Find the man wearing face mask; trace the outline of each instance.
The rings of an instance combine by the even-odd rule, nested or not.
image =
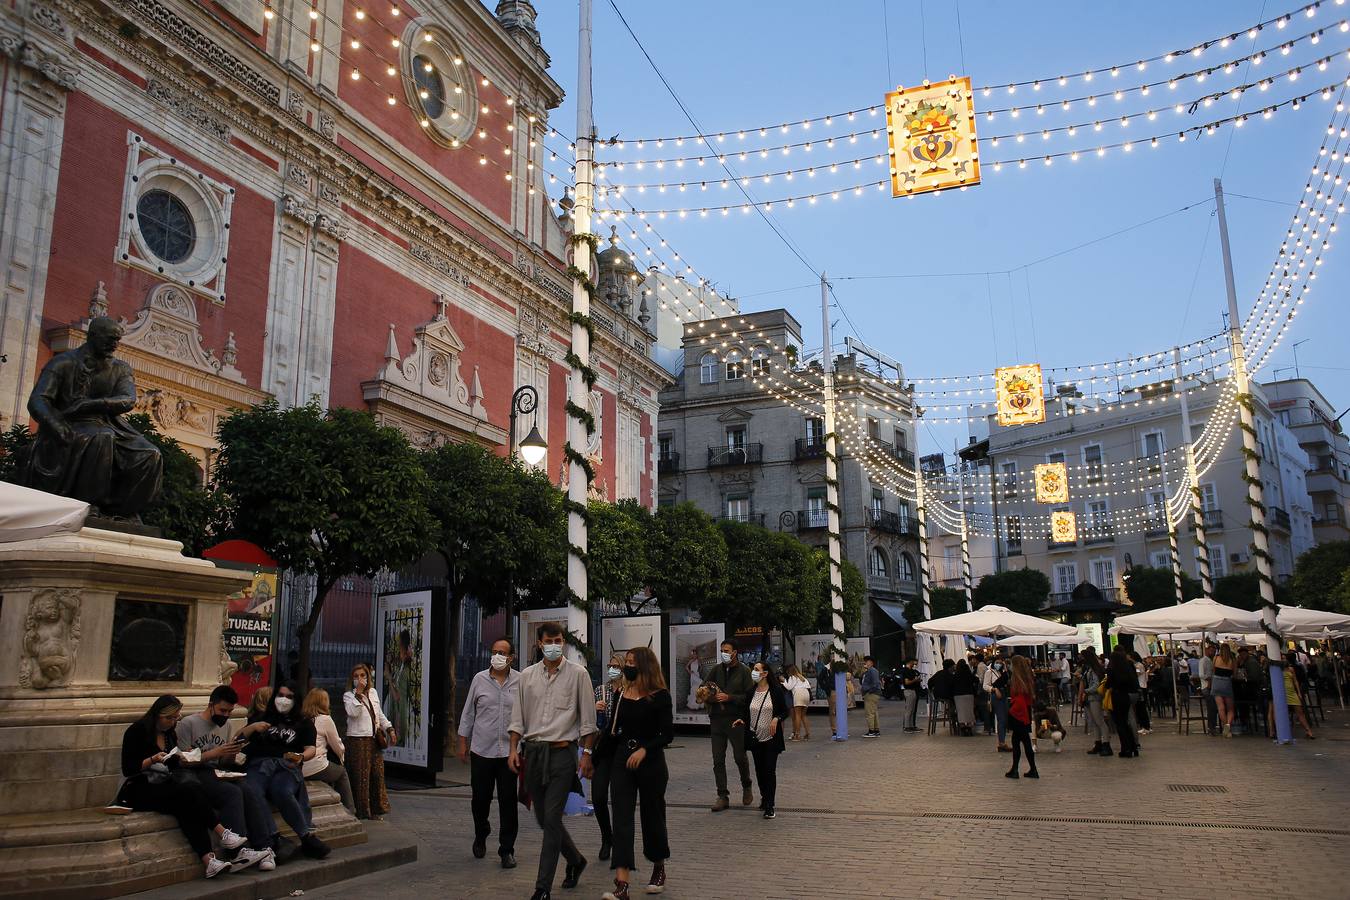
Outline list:
[[[580,776],[588,779],[593,775],[592,744],[597,733],[594,696],[586,668],[563,658],[565,641],[561,625],[547,621],[539,627],[538,643],[543,659],[523,670],[517,683],[517,697],[511,714],[509,763],[513,772],[525,772],[525,786],[532,798],[535,815],[543,833],[535,891],[530,900],[549,900],[560,853],[568,861],[562,888],[574,888],[587,864],[563,824],[563,814],[569,793],[579,792],[577,753],[581,745]]]
[[[750,806],[754,801],[745,742],[745,722],[748,718],[748,703],[746,699],[754,685],[748,669],[740,664],[735,646],[729,641],[723,641],[720,647],[719,663],[712,669],[705,680],[717,685],[717,691],[707,705],[710,723],[713,768],[718,798],[711,808],[712,812],[720,812],[730,807],[725,760],[726,752],[729,744],[739,772],[743,791],[743,805]]]
[[[498,854],[503,868],[515,868],[514,845],[518,830],[516,778],[509,765],[510,745],[509,728],[521,674],[511,668],[513,644],[504,636],[493,643],[489,668],[476,674],[470,684],[459,726],[459,759],[471,766],[472,811],[475,827],[475,837],[472,848],[473,856],[482,859],[486,853],[486,840],[491,832],[489,813],[495,788],[497,795],[500,827]]]

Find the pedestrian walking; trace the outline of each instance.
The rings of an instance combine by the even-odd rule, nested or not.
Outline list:
[[[1124,758],[1137,757],[1139,753],[1138,738],[1130,726],[1131,712],[1131,694],[1138,692],[1138,680],[1133,666],[1123,647],[1117,646],[1112,652],[1106,675],[1106,686],[1110,696],[1112,718],[1121,746],[1118,756]]]
[[[1231,738],[1236,709],[1234,685],[1234,676],[1238,668],[1236,658],[1228,644],[1224,642],[1219,649],[1214,659],[1210,685],[1210,692],[1215,702],[1218,721],[1222,729],[1223,738]]]
[[[580,777],[589,778],[593,775],[592,744],[596,735],[594,694],[586,668],[563,658],[565,640],[562,627],[557,622],[546,622],[539,626],[537,644],[542,659],[521,672],[509,727],[510,738],[509,763],[513,772],[525,772],[525,787],[532,799],[534,812],[543,833],[535,890],[530,900],[549,900],[560,854],[567,862],[562,888],[574,888],[587,864],[563,823],[563,814],[569,793],[580,793],[577,755],[580,746]]]
[[[951,684],[959,732],[964,736],[972,736],[975,717],[974,706],[975,696],[978,686],[974,674],[966,661],[962,659],[956,665]]]
[[[604,680],[595,689],[596,722],[598,733],[596,752],[592,754],[594,774],[590,781],[594,816],[601,833],[601,845],[598,856],[601,860],[610,860],[612,847],[612,827],[609,801],[611,790],[611,765],[614,755],[609,752],[600,752],[600,744],[610,725],[614,702],[623,689],[623,679],[624,655],[616,652],[610,656]]]
[[[344,764],[345,747],[331,714],[330,697],[326,690],[315,687],[308,692],[302,705],[302,715],[314,724],[316,739],[316,752],[314,757],[305,761],[302,767],[302,774],[305,779],[318,781],[327,784],[337,792],[344,807],[355,815],[354,799],[350,784],[350,778]]]
[[[742,721],[755,763],[756,777],[761,795],[760,807],[766,820],[775,818],[776,789],[777,785],[776,771],[778,757],[785,748],[780,722],[790,714],[786,693],[775,682],[771,668],[765,663],[757,661],[751,674],[753,686],[744,698],[748,717]]]
[[[989,696],[996,728],[998,752],[1011,752],[1012,748],[1007,743],[1009,699],[1011,672],[1006,661],[1001,657],[995,659],[987,668],[985,674],[985,690]]]
[[[1286,654],[1286,664],[1282,667],[1287,709],[1291,714],[1297,718],[1308,740],[1315,739],[1305,712],[1306,698],[1303,686],[1296,673],[1297,661],[1296,654],[1291,651]],[[1274,723],[1274,705],[1273,700],[1268,703],[1267,722]],[[1271,730],[1275,729],[1272,723]]]
[[[827,704],[827,715],[830,725],[832,738],[837,738],[837,717],[835,709],[835,699],[834,695],[835,679],[830,663],[826,660],[821,660],[818,664],[816,674],[818,689]]]
[[[1212,643],[1206,642],[1203,656],[1199,662],[1199,680],[1201,695],[1204,699],[1207,720],[1210,736],[1216,736],[1220,735],[1219,724],[1219,717],[1217,701],[1213,692],[1214,658],[1217,649]]]
[[[1039,778],[1031,736],[1035,696],[1035,680],[1029,658],[1015,654],[1012,658],[1012,669],[1009,689],[1008,724],[1012,734],[1012,766],[1005,776],[1012,779],[1018,779],[1022,750],[1026,752],[1029,768],[1024,777],[1035,779]]]
[[[785,668],[786,679],[785,686],[792,703],[792,733],[790,741],[810,740],[810,731],[806,713],[809,706],[811,686],[795,664],[791,664]]]
[[[662,893],[666,884],[665,862],[670,856],[666,818],[665,795],[669,777],[664,751],[673,739],[673,703],[654,651],[647,647],[634,647],[624,657],[622,689],[614,703],[613,714],[601,743],[611,760],[611,794],[613,822],[613,860],[615,889],[602,895],[605,900],[629,900],[629,883],[635,863],[635,809],[640,803],[643,855],[653,866],[646,893]]]
[[[1138,729],[1138,734],[1147,735],[1152,733],[1149,706],[1150,689],[1149,684],[1150,672],[1148,666],[1137,652],[1130,652],[1129,656],[1135,670],[1138,686],[1137,692],[1132,695],[1132,709]]]
[[[501,637],[492,644],[489,667],[475,674],[469,686],[458,728],[460,762],[470,764],[471,807],[475,831],[472,853],[475,858],[485,858],[487,839],[491,833],[489,815],[495,791],[499,817],[498,854],[502,869],[515,868],[514,846],[518,832],[517,779],[509,764],[510,748],[509,728],[516,699],[520,673],[513,669],[514,647],[510,638]]]
[[[918,668],[917,659],[909,659],[902,670],[900,675],[904,693],[904,700],[905,704],[903,718],[905,732],[916,733],[920,731],[917,725],[917,711],[922,679],[922,675]]]
[[[1103,756],[1112,756],[1110,740],[1103,709],[1104,691],[1102,687],[1106,673],[1104,666],[1092,647],[1087,647],[1080,652],[1080,659],[1082,663],[1078,701],[1086,713],[1089,725],[1095,736],[1094,744],[1088,753]]]
[[[879,723],[879,704],[881,697],[881,682],[880,673],[876,668],[874,656],[866,655],[864,659],[864,669],[861,680],[861,687],[868,729],[864,737],[875,738],[880,736]]]
[[[359,662],[349,673],[349,690],[342,696],[347,719],[347,749],[346,762],[351,782],[357,818],[381,820],[390,809],[385,780],[383,748],[396,742],[397,736],[381,706],[379,695],[373,686],[371,666]]]
[[[740,776],[743,794],[742,804],[749,807],[754,801],[746,752],[746,736],[744,724],[747,711],[745,702],[753,683],[748,669],[740,663],[735,645],[725,640],[720,647],[719,663],[710,671],[704,685],[710,684],[711,697],[707,706],[709,714],[714,775],[718,797],[711,809],[714,813],[728,809],[730,796],[727,780],[725,756],[729,746]]]

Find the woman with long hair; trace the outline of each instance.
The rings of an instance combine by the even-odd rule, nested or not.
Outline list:
[[[1030,662],[1025,656],[1013,655],[1012,660],[1012,672],[1009,684],[1008,725],[1012,736],[1012,766],[1005,776],[1012,779],[1020,778],[1018,770],[1022,752],[1025,747],[1029,769],[1025,777],[1035,779],[1039,778],[1031,736],[1035,696],[1035,680]]]
[[[596,724],[601,740],[593,757],[593,773],[591,782],[594,816],[601,832],[601,845],[598,855],[601,860],[611,859],[613,833],[609,805],[613,748],[605,745],[604,740],[613,713],[614,703],[624,687],[623,678],[624,655],[616,652],[610,656],[605,679],[595,690]]]
[[[955,672],[952,679],[953,693],[959,733],[964,736],[972,736],[975,717],[974,707],[975,695],[980,685],[966,660],[962,659],[956,663]]]
[[[251,723],[261,717],[267,706],[271,698],[273,691],[270,686],[265,685],[259,687],[254,693],[250,701],[247,716],[247,721]]]
[[[1118,645],[1112,652],[1106,675],[1106,685],[1111,697],[1111,715],[1121,747],[1118,756],[1124,758],[1136,757],[1140,754],[1138,740],[1130,725],[1131,711],[1131,694],[1138,692],[1138,679],[1133,665],[1124,648]]]
[[[364,663],[358,663],[349,674],[349,690],[342,696],[347,719],[347,749],[346,764],[351,782],[357,817],[361,819],[375,818],[380,821],[390,808],[385,782],[382,749],[377,740],[377,734],[384,735],[388,744],[395,743],[396,734],[381,707],[379,696],[372,683],[372,668]]]
[[[755,664],[751,672],[753,686],[747,695],[748,719],[733,723],[733,728],[739,723],[746,727],[746,741],[754,760],[757,780],[762,800],[761,805],[765,819],[776,818],[775,806],[777,781],[776,772],[778,757],[785,748],[781,724],[790,714],[789,700],[786,693],[778,683],[770,666],[762,661]]]
[[[356,812],[348,774],[343,763],[345,748],[331,715],[330,698],[326,690],[316,687],[308,692],[302,705],[302,715],[313,723],[316,735],[316,752],[314,757],[303,764],[302,773],[306,780],[315,780],[328,784],[337,792],[343,805],[350,812]]]
[[[1106,674],[1106,669],[1092,647],[1086,647],[1080,652],[1081,667],[1080,671],[1078,699],[1094,732],[1096,740],[1088,753],[1103,756],[1112,756],[1109,734],[1103,712],[1103,698],[1100,688]]]
[[[1233,678],[1237,668],[1236,657],[1227,643],[1222,643],[1213,662],[1213,674],[1211,680],[1211,695],[1214,699],[1217,709],[1218,720],[1222,727],[1223,738],[1232,738],[1232,730],[1236,709]]]
[[[223,850],[236,851],[246,843],[246,838],[231,831],[221,824],[204,792],[195,779],[178,779],[173,776],[179,762],[175,729],[180,718],[182,704],[175,696],[166,694],[156,699],[147,712],[129,726],[124,733],[121,756],[121,768],[125,779],[117,802],[132,809],[165,813],[175,817],[182,832],[205,867],[205,877],[210,878],[232,869],[231,863],[218,858],[213,850],[210,834],[215,831]]]
[[[786,680],[784,686],[790,697],[792,704],[792,733],[790,741],[809,740],[810,733],[806,715],[810,700],[810,684],[795,664],[789,664],[785,670]]]
[[[1306,699],[1302,683],[1297,673],[1298,662],[1296,654],[1291,651],[1286,654],[1286,663],[1283,669],[1283,676],[1287,707],[1290,715],[1297,718],[1308,740],[1315,739],[1304,709]],[[1268,703],[1267,722],[1274,723],[1274,704],[1273,699]]]
[[[635,809],[640,798],[643,854],[653,865],[646,893],[661,893],[666,883],[665,862],[670,855],[665,809],[665,796],[669,775],[663,750],[673,739],[673,703],[655,653],[649,647],[634,647],[624,657],[622,689],[615,702],[606,737],[607,754],[612,752],[610,782],[613,828],[613,859],[615,889],[602,895],[607,900],[629,900],[629,880],[635,864]]]

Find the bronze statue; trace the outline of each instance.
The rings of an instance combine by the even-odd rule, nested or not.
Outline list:
[[[32,488],[88,502],[93,514],[132,519],[160,494],[162,465],[159,450],[121,417],[135,407],[136,393],[131,365],[113,357],[123,334],[122,326],[109,317],[92,319],[84,346],[55,355],[44,367],[29,398],[28,410],[40,427],[27,462],[25,483]]]

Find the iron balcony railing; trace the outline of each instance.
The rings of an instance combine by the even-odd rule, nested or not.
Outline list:
[[[799,510],[796,515],[796,527],[799,532],[804,531],[824,528],[828,527],[828,510],[824,509]]]
[[[743,524],[753,524],[763,526],[765,521],[765,515],[762,513],[743,513],[726,515],[718,517],[718,521],[724,521],[735,522]]]
[[[708,446],[708,468],[726,466],[756,464],[762,463],[762,443],[748,443],[739,446],[718,445]]]
[[[658,474],[667,474],[678,473],[680,470],[680,454],[674,451],[658,455]]]
[[[1112,542],[1115,538],[1113,525],[1108,524],[1102,525],[1090,525],[1083,529],[1080,536],[1085,546]]]
[[[799,438],[794,443],[794,459],[798,461],[821,459],[825,457],[826,446],[823,439],[816,441]]]
[[[1287,532],[1291,530],[1291,520],[1287,511],[1277,506],[1270,506],[1269,510],[1271,514],[1271,521],[1274,526]]]

